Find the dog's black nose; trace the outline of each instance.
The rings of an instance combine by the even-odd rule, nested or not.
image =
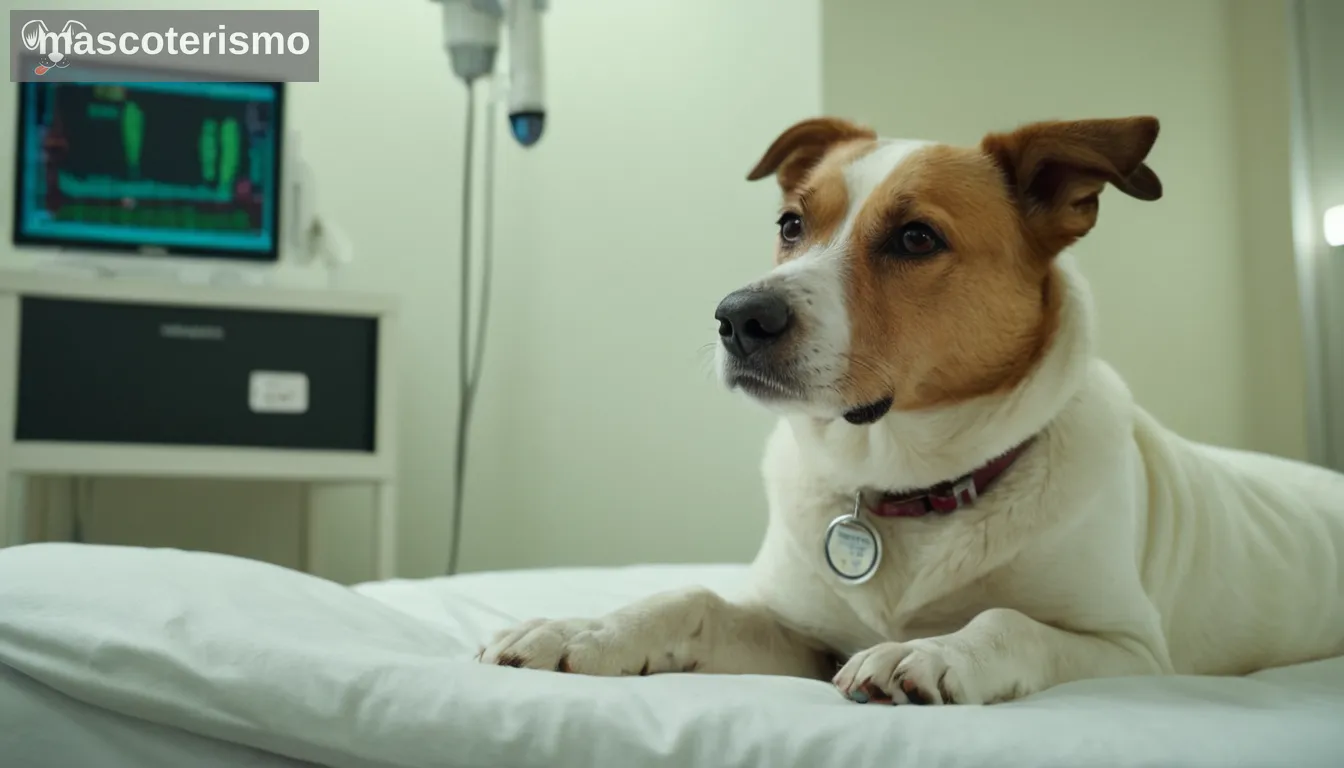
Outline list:
[[[719,332],[722,342],[730,353],[739,358],[744,358],[778,340],[789,329],[791,314],[787,302],[776,292],[758,289],[741,289],[730,294],[721,301],[714,315],[720,324]]]

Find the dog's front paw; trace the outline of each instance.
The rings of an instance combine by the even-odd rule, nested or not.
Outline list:
[[[833,679],[833,684],[847,697],[859,703],[926,704],[981,704],[1002,698],[1012,698],[987,689],[981,666],[974,657],[935,637],[904,643],[883,643],[863,651],[850,658]]]
[[[487,664],[601,676],[646,675],[659,672],[683,671],[688,664],[678,662],[674,653],[652,648],[632,631],[622,627],[620,622],[606,619],[534,620],[497,634],[490,644],[480,652],[478,659]]]

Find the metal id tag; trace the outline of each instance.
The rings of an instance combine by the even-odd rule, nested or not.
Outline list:
[[[854,508],[851,513],[838,517],[829,524],[824,539],[824,552],[828,566],[841,579],[850,584],[862,584],[875,574],[882,556],[881,540],[877,533],[862,517],[862,493],[856,493]]]

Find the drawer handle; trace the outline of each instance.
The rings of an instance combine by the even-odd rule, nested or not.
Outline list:
[[[307,412],[309,407],[309,380],[306,374],[299,372],[289,372],[256,370],[251,372],[249,379],[249,408],[253,413],[266,414],[302,414]]]

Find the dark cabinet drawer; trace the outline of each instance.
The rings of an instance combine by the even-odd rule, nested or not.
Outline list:
[[[367,317],[24,297],[21,301],[21,318],[16,440],[28,440],[374,451],[378,319]]]

